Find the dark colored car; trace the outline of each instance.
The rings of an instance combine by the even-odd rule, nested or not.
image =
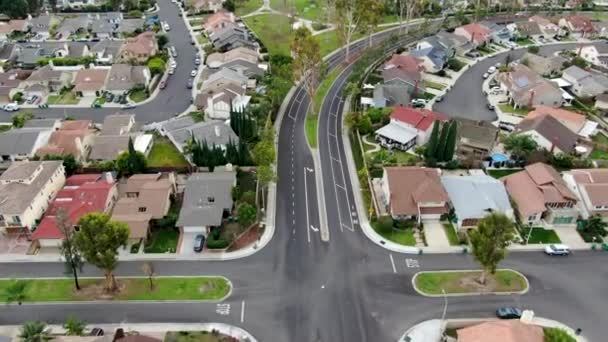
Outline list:
[[[202,251],[204,246],[205,239],[203,235],[202,234],[196,235],[193,250],[198,253]]]
[[[104,336],[104,330],[101,328],[93,328],[89,334],[89,336]]]
[[[522,313],[523,312],[519,309],[514,307],[501,307],[496,310],[496,316],[501,319],[518,319],[521,317]]]
[[[187,83],[187,87],[188,89],[192,89],[193,88],[193,84],[194,80],[195,79],[192,78],[188,79]]]

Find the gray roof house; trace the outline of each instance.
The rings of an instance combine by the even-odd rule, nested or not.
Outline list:
[[[534,54],[527,52],[523,56],[521,60],[533,71],[541,75],[549,77],[559,74],[563,66],[565,61],[567,60],[560,56],[555,56],[547,57]]]
[[[486,175],[456,176],[441,176],[441,181],[447,193],[457,219],[458,228],[471,227],[475,227],[480,219],[493,212],[498,212],[506,215],[510,218],[514,218],[514,213],[507,193],[503,183],[499,180]]]
[[[235,143],[238,142],[238,137],[231,127],[222,121],[206,121],[195,123],[193,119],[189,116],[186,116],[170,120],[161,127],[160,131],[169,138],[179,151],[183,153],[186,146],[192,137],[201,142],[205,141],[210,146],[215,145],[224,148],[231,141]]]
[[[26,127],[15,129],[0,133],[0,161],[11,161],[28,159],[33,157],[38,149],[47,144],[54,129],[46,127]]]
[[[124,135],[132,131],[135,125],[135,114],[126,114],[116,113],[105,117],[100,135]]]
[[[30,86],[39,85],[45,87],[48,91],[53,92],[59,91],[62,88],[69,85],[73,79],[73,72],[54,70],[49,64],[43,67],[36,70],[25,80],[21,83],[21,87],[25,88]]]
[[[255,41],[250,36],[248,30],[231,23],[227,23],[226,25],[212,32],[209,38],[213,46],[218,50],[225,51],[240,47],[245,47],[254,49],[257,48]]]
[[[522,64],[515,64],[509,72],[502,72],[498,74],[497,78],[501,84],[502,88],[507,90],[507,95],[511,103],[516,107],[536,107],[540,105],[555,107],[560,107],[564,101],[561,89],[554,83],[543,78],[526,66]]]
[[[121,48],[125,41],[119,40],[101,40],[101,41],[91,46],[90,51],[95,57],[97,62],[106,63],[110,63],[117,59],[119,52]]]
[[[445,48],[451,51],[455,52],[455,54],[462,56],[466,53],[473,49],[473,46],[466,38],[456,34],[444,31],[439,31],[435,36],[439,44],[440,44]],[[448,53],[448,57],[453,57],[454,55]]]
[[[572,84],[571,90],[576,96],[584,98],[593,97],[608,91],[608,77],[605,76],[599,73],[587,71],[573,65],[563,71],[562,78]]]
[[[122,152],[127,151],[129,138],[133,138],[134,143],[139,133],[132,133],[135,125],[135,115],[131,114],[113,114],[105,117],[100,134],[93,138],[92,147],[89,156],[89,160],[113,160]]]
[[[137,18],[135,19],[125,19],[121,21],[116,29],[117,34],[118,33],[130,34],[132,33],[138,29],[143,29],[146,20]]]
[[[107,21],[99,20],[94,20],[91,26],[91,32],[96,36],[100,38],[108,38],[112,36],[115,30],[115,24],[113,24]]]
[[[147,86],[149,84],[151,76],[150,72],[147,66],[133,66],[129,64],[113,64],[109,72],[109,74],[106,80],[105,89],[110,92],[121,95],[127,92],[137,85]]]
[[[219,71],[212,74],[203,82],[203,89],[208,88],[215,88],[219,87],[224,84],[229,83],[233,83],[239,86],[246,86],[251,87],[248,77],[235,71],[231,69],[225,68],[221,68]]]
[[[427,72],[434,73],[439,71],[443,69],[448,58],[446,51],[442,48],[432,46],[420,49],[415,49],[410,51],[410,55],[417,58],[423,60],[423,64]]]
[[[231,212],[233,205],[231,193],[233,188],[236,184],[236,172],[230,171],[222,171],[218,170],[211,173],[194,173],[189,177],[185,186],[185,191],[182,205],[176,225],[182,228],[185,233],[202,233],[206,235],[209,228],[221,225],[224,215]]]
[[[570,153],[574,152],[578,139],[578,134],[571,130],[557,119],[550,115],[538,115],[533,117],[529,117],[519,122],[516,128],[515,134],[525,134],[530,136],[536,141],[539,146],[544,148],[552,153]]]
[[[84,16],[79,16],[71,18],[66,18],[61,24],[57,30],[55,37],[55,39],[64,40],[68,39],[70,35],[88,31],[88,29],[91,23],[88,17]]]
[[[51,28],[52,17],[48,15],[42,15],[35,17],[30,20],[30,30],[34,33],[48,36],[50,28]]]
[[[253,63],[242,59],[236,59],[238,60],[233,60],[223,64],[222,67],[230,69],[248,77],[263,76],[265,72],[265,70],[259,67],[257,63]]]

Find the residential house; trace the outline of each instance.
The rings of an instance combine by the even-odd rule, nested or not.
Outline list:
[[[528,18],[529,22],[535,22],[539,27],[542,33],[544,38],[552,38],[560,34],[560,27],[547,18],[537,15],[535,15]]]
[[[450,175],[441,177],[441,181],[447,193],[455,214],[458,228],[472,228],[476,226],[479,220],[494,212],[501,213],[512,219],[514,217],[512,208],[506,191],[502,182],[492,177],[485,175],[456,176]]]
[[[76,120],[72,121],[65,121],[59,129],[52,132],[47,145],[40,148],[36,151],[36,155],[42,157],[47,155],[60,156],[70,155],[74,156],[76,160],[81,162],[85,160],[90,150],[93,139],[92,121],[88,120]]]
[[[462,328],[457,330],[457,342],[482,342],[490,340],[494,342],[517,342],[521,341],[532,342],[541,342],[545,341],[544,333],[542,327],[536,325],[524,323],[519,320],[494,320]]]
[[[136,32],[144,30],[145,20],[140,18],[131,18],[127,19],[121,20],[116,29],[115,28],[115,33],[126,35],[130,35]]]
[[[95,56],[95,61],[99,63],[111,64],[118,59],[120,51],[125,41],[119,40],[101,40],[93,45],[90,50],[91,55]]]
[[[575,169],[573,170],[564,172],[563,178],[570,190],[574,192],[578,198],[578,208],[583,219],[588,219],[590,216],[599,215],[603,218],[603,220],[608,222],[608,169]]]
[[[410,50],[409,54],[413,57],[422,61],[425,71],[431,73],[436,73],[442,70],[447,62],[448,58],[446,54],[444,49],[436,47],[429,47],[427,48]]]
[[[561,28],[567,29],[571,36],[578,39],[583,38],[590,38],[595,32],[593,24],[590,18],[586,16],[582,15],[571,15],[560,18],[558,23]]]
[[[608,67],[608,43],[598,43],[596,44],[582,45],[578,47],[578,55],[580,56],[588,62],[595,65],[604,67]]]
[[[502,178],[508,193],[515,204],[518,217],[522,223],[530,225],[538,225],[544,222],[553,225],[567,225],[574,224],[579,215],[577,204],[577,197],[568,187],[557,171],[551,166],[541,163],[537,163],[526,166],[523,171],[511,174]]]
[[[41,147],[47,144],[53,131],[53,127],[24,127],[13,129],[0,133],[0,161],[10,161],[23,160],[33,158],[37,150]]]
[[[119,25],[123,20],[123,14],[119,12],[106,12],[102,13],[91,13],[87,15],[92,19],[91,31],[97,38],[104,39],[109,39],[113,37],[116,30]]]
[[[246,108],[249,103],[251,96],[246,95],[245,88],[231,83],[227,83],[219,87],[209,87],[204,89],[196,96],[195,103],[198,109],[203,111],[211,119],[225,120],[229,119],[231,110],[238,112],[242,112]]]
[[[17,69],[13,69],[6,72],[0,73],[0,103],[6,103],[11,102],[12,98],[19,90],[19,86],[22,81],[21,77],[23,76],[21,70]]]
[[[587,71],[580,68],[578,66],[572,65],[563,71],[562,78],[571,84],[570,90],[577,96],[581,98],[587,98],[596,96],[608,92],[608,77],[600,73],[591,71]]]
[[[83,34],[87,34],[91,23],[90,19],[86,16],[76,16],[74,17],[69,17],[63,20],[61,24],[58,28],[55,34],[54,39],[64,41],[69,39],[73,35]]]
[[[138,145],[137,142],[138,139],[143,139],[150,140],[147,138],[139,138],[145,136],[135,132],[135,119],[133,114],[113,114],[105,117],[100,134],[94,137],[93,144],[89,157],[90,160],[113,160],[123,152],[128,151],[128,143],[130,139],[133,140],[134,146]],[[138,151],[144,153],[148,150],[147,146],[142,146]]]
[[[208,17],[203,25],[204,29],[208,34],[228,24],[236,22],[236,16],[231,12],[223,11],[219,11],[209,17]]]
[[[1,63],[14,62],[17,56],[17,49],[15,44],[7,41],[0,41],[0,61]]]
[[[127,64],[113,64],[109,71],[108,76],[105,82],[105,90],[116,95],[122,95],[128,93],[129,91],[137,86],[147,88],[151,79],[151,74],[149,68],[146,66],[135,66]]]
[[[552,116],[571,131],[584,138],[588,138],[597,132],[598,122],[587,120],[586,116],[584,115],[560,108],[555,108],[543,106],[539,106],[532,111],[528,113],[527,118],[532,119],[539,116],[546,115]]]
[[[34,41],[44,41],[50,38],[50,31],[53,24],[56,20],[52,16],[48,15],[40,15],[29,20],[30,27],[30,31],[35,35]]]
[[[608,38],[608,22],[606,21],[597,22],[593,22],[595,33],[596,31],[596,37],[601,38]]]
[[[472,23],[465,25],[461,26],[455,29],[454,34],[461,36],[467,39],[472,45],[475,48],[490,42],[490,30],[486,27],[478,23]]]
[[[539,24],[533,21],[520,21],[515,24],[517,37],[522,38],[529,38],[538,41],[542,38],[544,38],[544,34],[541,29]]]
[[[249,78],[254,78],[256,77],[261,78],[265,74],[267,65],[261,65],[256,63],[252,63],[244,60],[237,59],[232,61],[225,63],[220,67],[225,68],[232,70]]]
[[[500,24],[490,21],[483,21],[478,23],[485,27],[489,30],[489,40],[490,42],[503,44],[511,40],[513,34],[509,30],[506,25]]]
[[[119,184],[119,198],[114,207],[112,214],[112,220],[126,223],[130,229],[130,233],[129,240],[133,243],[137,243],[142,240],[146,240],[148,236],[150,221],[161,219],[168,214],[171,204],[171,198],[175,193],[175,177],[173,173],[164,175],[160,173],[154,174],[137,174],[130,177],[126,180],[122,180]]]
[[[209,34],[209,39],[215,49],[222,51],[227,51],[239,47],[244,47],[252,49],[257,49],[257,44],[250,34],[248,30],[233,23],[226,23],[221,27],[216,29]]]
[[[236,172],[215,170],[217,171],[210,173],[194,173],[189,176],[185,187],[184,196],[178,220],[176,224],[180,229],[183,234],[202,234],[207,236],[211,228],[221,226],[224,218],[231,214],[233,206],[232,193],[232,189],[236,184]]]
[[[608,111],[608,94],[601,94],[597,96],[596,95],[594,107],[600,110],[605,112]]]
[[[419,223],[424,219],[439,220],[441,215],[449,213],[448,196],[442,185],[440,178],[441,169],[417,167],[385,167],[383,171],[383,176],[381,181],[382,195],[378,200],[378,205],[387,208],[387,212],[395,219],[416,219]]]
[[[236,60],[245,61],[253,64],[257,64],[259,57],[258,51],[244,47],[240,47],[224,52],[225,53],[216,52],[209,54],[206,59],[206,63],[208,67],[214,69],[222,67],[226,63],[232,62]]]
[[[390,123],[375,131],[376,140],[383,146],[390,149],[396,148],[405,151],[415,146],[422,146],[428,141],[435,121],[445,122],[449,119],[445,114],[424,109],[418,109],[410,107],[400,107],[393,108],[391,115]]]
[[[158,47],[155,35],[155,33],[151,31],[146,31],[132,38],[128,38],[125,43],[121,47],[119,53],[119,59],[124,62],[128,62],[132,60],[139,62],[144,62],[158,53]]]
[[[25,33],[28,29],[28,24],[27,20],[11,20],[7,22],[0,22],[0,40],[5,40],[9,39],[14,32],[18,32]]]
[[[71,86],[73,78],[73,72],[53,69],[51,65],[46,65],[32,72],[30,76],[25,80],[21,82],[20,87],[24,89],[24,95],[28,96],[28,88],[37,85],[44,87],[48,93],[57,93],[63,88]]]
[[[552,116],[545,114],[525,119],[518,123],[514,134],[524,134],[529,136],[537,142],[538,146],[544,148],[552,153],[573,153],[577,145],[578,135],[563,124],[559,120]]]
[[[542,56],[528,52],[526,52],[521,59],[523,64],[536,73],[543,76],[547,77],[551,77],[559,75],[566,61],[567,60],[560,56],[554,56],[548,57]]]
[[[558,86],[552,82],[546,80],[526,66],[522,64],[516,64],[511,67],[511,71],[500,73],[497,78],[501,84],[501,88],[506,90],[509,101],[515,108],[525,107],[532,108],[541,105],[556,107],[561,107],[563,100],[562,93]]]
[[[211,120],[196,123],[190,116],[186,116],[170,120],[164,123],[159,130],[163,135],[167,136],[181,153],[185,153],[189,141],[193,138],[200,142],[205,142],[210,146],[217,146],[223,149],[231,142],[238,143],[238,137],[229,125],[222,121]]]
[[[91,68],[89,69],[82,69],[76,72],[76,75],[73,83],[74,85],[73,91],[82,97],[87,98],[92,100],[100,96],[105,86],[106,79],[109,73],[107,68],[97,68],[95,69]]]
[[[238,72],[231,69],[225,68],[221,68],[220,70],[210,75],[203,83],[202,87],[203,89],[212,88],[218,88],[223,86],[227,84],[233,84],[237,86],[251,88],[255,88],[255,79],[250,79],[246,76]]]
[[[215,13],[223,9],[223,0],[192,0],[190,7],[193,13],[209,12],[213,12]]]
[[[481,122],[477,122],[466,120],[457,121],[458,126],[456,144],[456,154],[458,159],[469,162],[481,162],[491,154],[495,146],[498,137],[499,129],[489,123]]]
[[[63,186],[65,179],[65,173],[62,161],[33,161],[29,162],[15,162],[5,172],[0,175],[0,228],[3,233],[11,233],[11,228],[20,229],[24,227],[31,229],[46,210],[49,203]],[[23,232],[21,229],[16,231]]]
[[[65,182],[65,186],[59,191],[49,207],[37,228],[33,233],[31,237],[34,242],[41,250],[50,251],[57,251],[61,244],[65,236],[61,229],[57,223],[57,216],[60,210],[65,211],[69,224],[78,229],[78,220],[87,214],[94,213],[100,213],[109,214],[113,207],[118,197],[117,184],[111,172],[101,174],[83,174],[70,176]]]
[[[457,55],[462,56],[473,48],[472,44],[465,37],[444,31],[441,31],[433,36],[428,37],[418,43],[415,48],[417,50],[433,47],[444,50],[445,55],[449,58],[455,57]]]
[[[422,72],[424,68],[422,60],[407,54],[398,55],[394,54],[384,65],[382,69],[383,83],[377,85],[374,89],[374,98],[381,101],[375,101],[377,107],[409,105],[413,96],[420,94],[424,94],[425,90],[424,84],[422,80]]]

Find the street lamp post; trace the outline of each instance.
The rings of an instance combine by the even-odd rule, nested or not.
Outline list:
[[[447,312],[448,301],[446,293],[444,289],[442,288],[441,287],[441,291],[443,295],[444,301],[444,306],[440,323],[439,330],[440,336],[443,338],[445,335],[443,328],[446,314]]]

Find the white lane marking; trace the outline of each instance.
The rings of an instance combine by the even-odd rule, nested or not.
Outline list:
[[[242,323],[244,322],[245,306],[245,301],[242,301],[241,311],[240,322]]]
[[[218,303],[216,306],[216,313],[220,315],[229,315],[230,313],[230,304],[226,303]]]
[[[308,201],[308,197],[307,192],[308,194],[307,185],[307,173],[312,171],[311,169],[304,167],[304,175],[305,195],[305,201],[306,213],[307,239],[309,244],[311,241],[310,231],[309,212]]]
[[[341,189],[345,190],[347,189],[343,186],[338,184],[335,184],[335,186]]]
[[[393,272],[393,273],[397,273],[396,267],[394,261],[392,254],[389,254],[389,258],[392,266]]]
[[[406,266],[409,268],[419,268],[420,266],[418,259],[406,258]]]

